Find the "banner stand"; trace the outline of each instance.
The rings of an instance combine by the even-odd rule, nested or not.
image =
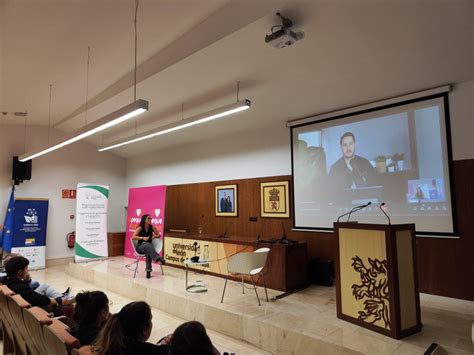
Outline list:
[[[125,243],[124,252],[124,256],[131,258],[134,258],[134,251],[130,242],[131,239],[136,229],[140,224],[141,218],[144,214],[148,214],[152,218],[151,222],[157,229],[160,233],[164,245],[164,223],[166,194],[166,185],[158,185],[160,186],[141,187],[129,189],[127,212],[127,221]],[[160,251],[159,255],[163,255],[163,251]]]
[[[15,200],[12,244],[11,253],[19,254],[25,257],[29,260],[29,270],[45,269],[46,265],[46,233],[48,214],[49,200],[44,198],[16,198]]]
[[[107,212],[108,206],[109,186],[94,184],[82,183],[78,183],[77,188],[77,201],[76,238],[74,250],[75,250],[75,263],[84,262],[105,260],[108,256],[107,235]]]

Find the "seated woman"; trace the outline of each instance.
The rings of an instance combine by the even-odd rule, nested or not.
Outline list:
[[[152,328],[152,316],[150,307],[146,302],[141,301],[130,303],[124,306],[120,312],[111,316],[97,338],[92,347],[94,355],[110,355],[114,354],[128,355],[137,354],[144,355],[151,354],[161,355],[168,354],[169,346],[165,345],[157,345],[146,342],[150,336]]]
[[[141,253],[146,255],[146,277],[149,278],[151,277],[152,265],[152,260],[156,262],[159,261],[163,264],[164,262],[160,255],[156,252],[152,243],[152,240],[156,238],[160,238],[160,234],[156,227],[152,225],[152,219],[150,215],[146,214],[141,217],[140,224],[135,231],[132,237],[133,240],[137,240],[138,244],[136,248],[137,252]]]
[[[96,338],[110,316],[109,307],[109,301],[105,293],[97,291],[78,293],[76,296],[76,305],[73,316],[73,320],[75,321],[75,325],[70,332],[74,336],[80,341],[81,345],[90,345]]]
[[[175,330],[171,338],[171,341],[169,355],[183,355],[187,354],[206,355],[219,355],[220,353],[213,345],[203,325],[197,321],[191,321],[182,324]]]

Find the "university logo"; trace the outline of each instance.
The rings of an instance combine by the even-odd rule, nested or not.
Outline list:
[[[139,217],[141,216],[141,211],[143,210],[139,209],[136,209],[136,216]]]
[[[159,209],[155,209],[155,211],[154,212],[156,217],[160,217],[159,216],[161,212],[161,210]]]

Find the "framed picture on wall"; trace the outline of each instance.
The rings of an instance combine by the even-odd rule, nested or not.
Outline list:
[[[237,184],[231,185],[215,186],[215,206],[216,216],[237,216],[237,186]]]
[[[260,183],[261,197],[261,217],[286,218],[290,218],[289,201],[289,181],[279,181],[277,182],[268,182]]]

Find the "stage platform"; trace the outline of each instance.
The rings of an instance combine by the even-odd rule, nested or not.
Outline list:
[[[202,280],[209,291],[202,293],[190,293],[185,290],[185,270],[164,265],[164,277],[156,266],[151,279],[145,279],[144,262],[140,262],[137,278],[133,279],[133,272],[124,266],[133,260],[123,257],[114,257],[104,261],[75,264],[71,262],[67,267],[66,274],[94,285],[99,289],[113,292],[133,300],[145,300],[154,308],[184,320],[198,320],[211,330],[275,354],[348,354],[357,353],[380,354],[422,354],[433,343],[439,343],[444,353],[461,354],[472,354],[474,350],[471,340],[471,327],[474,317],[474,304],[471,302],[421,294],[423,331],[401,340],[396,340],[341,320],[336,317],[335,287],[313,286],[275,301],[266,302],[263,288],[258,288],[262,306],[258,306],[254,290],[248,284],[243,295],[241,284],[234,281],[228,281],[224,303],[220,302],[225,279],[203,274],[197,274],[190,270],[189,275],[189,283]],[[270,298],[281,294],[280,291],[268,290]]]

